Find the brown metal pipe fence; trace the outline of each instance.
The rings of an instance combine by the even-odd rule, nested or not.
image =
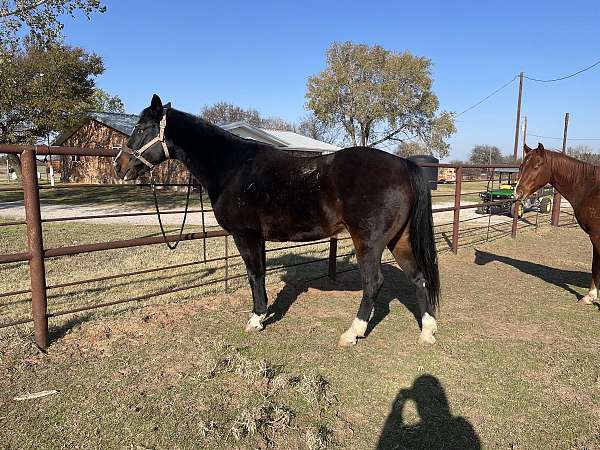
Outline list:
[[[182,234],[181,240],[196,240],[224,238],[224,255],[216,258],[126,272],[115,275],[90,278],[47,286],[44,261],[51,258],[118,249],[160,244],[165,240],[162,236],[155,236],[44,248],[42,227],[43,223],[151,215],[155,213],[149,212],[136,212],[48,218],[42,218],[40,210],[40,190],[48,188],[38,185],[36,155],[47,155],[110,157],[116,156],[117,150],[59,147],[0,145],[0,153],[20,154],[22,169],[22,187],[0,188],[0,193],[23,190],[25,220],[5,221],[0,227],[26,225],[27,251],[0,255],[0,265],[27,261],[29,265],[30,288],[0,293],[0,298],[15,295],[31,294],[31,317],[0,324],[0,328],[25,323],[33,322],[36,344],[44,350],[48,346],[48,318],[131,302],[141,301],[153,297],[206,285],[224,283],[227,292],[231,280],[242,278],[245,274],[230,275],[230,262],[231,258],[239,258],[240,254],[231,254],[228,245],[228,233],[220,228],[204,232]],[[224,261],[224,277],[190,285],[114,301],[51,312],[47,310],[47,290],[167,270],[218,261]],[[436,237],[446,241],[450,250],[457,254],[460,243],[460,224],[479,219],[474,217],[461,220],[461,210],[506,204],[506,201],[477,202],[472,204],[462,204],[463,197],[478,195],[481,191],[462,191],[464,185],[473,181],[465,178],[465,169],[513,168],[518,166],[507,164],[493,166],[483,165],[469,165],[431,164],[421,164],[427,167],[456,168],[456,179],[453,192],[432,196],[435,201],[444,196],[453,200],[452,206],[443,206],[431,209],[435,215],[452,212],[452,221],[434,225]],[[337,258],[353,256],[353,253],[338,254],[338,242],[350,238],[336,236],[327,240],[283,246],[267,250],[267,252],[296,248],[318,244],[329,244],[327,257],[268,268],[272,271],[318,262],[327,262],[327,276],[335,280],[337,272]],[[139,185],[60,185],[52,189],[60,189],[87,186],[91,189],[110,186],[126,188]],[[516,235],[517,219],[512,221],[512,236]],[[175,235],[167,235],[166,240],[173,243],[179,237]],[[442,229],[451,225],[451,237]],[[163,214],[179,214],[184,211],[174,210]],[[472,227],[467,230],[478,230],[486,227]],[[489,236],[491,223],[487,226]]]

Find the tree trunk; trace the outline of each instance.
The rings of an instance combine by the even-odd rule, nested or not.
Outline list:
[[[20,181],[22,177],[21,164],[19,156],[16,154],[7,154],[7,157],[10,165],[14,170],[17,176],[17,179]]]

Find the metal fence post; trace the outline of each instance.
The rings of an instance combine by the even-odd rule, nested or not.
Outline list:
[[[511,236],[512,238],[516,238],[518,223],[518,215],[519,207],[521,203],[518,199],[514,204],[514,210],[512,224],[511,232]]]
[[[34,150],[28,149],[23,151],[21,155],[22,177],[27,234],[32,302],[32,314],[34,325],[35,342],[44,351],[48,345],[48,327],[46,286],[43,241],[41,217],[37,173],[36,155]]]
[[[459,166],[456,171],[456,176],[454,202],[454,215],[453,219],[452,240],[452,249],[453,253],[457,254],[458,250],[459,223],[460,217],[460,213],[461,191],[462,187],[463,167]]]
[[[224,250],[225,254],[225,279],[224,284],[225,282],[225,293],[228,293],[229,269],[229,265],[228,258],[229,260],[228,253],[228,236],[225,236]]]
[[[338,240],[336,236],[330,238],[329,255],[329,259],[328,264],[329,262],[328,274],[329,278],[334,281],[336,280],[337,262],[337,244]]]

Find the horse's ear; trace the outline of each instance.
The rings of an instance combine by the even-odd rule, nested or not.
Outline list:
[[[524,144],[524,151],[526,154],[530,152],[531,151],[533,150],[528,146],[526,145],[528,144]]]
[[[544,150],[544,147],[542,143],[538,143],[537,151],[538,150]]]
[[[162,102],[160,98],[157,94],[154,94],[152,98],[150,107],[152,111],[158,115],[162,115],[162,111],[163,107]]]
[[[171,103],[172,102],[168,102],[168,103],[164,105],[164,109],[170,109],[172,108]]]

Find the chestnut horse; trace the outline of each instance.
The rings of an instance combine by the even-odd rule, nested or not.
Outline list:
[[[207,190],[218,223],[232,235],[246,266],[253,297],[253,312],[246,326],[246,331],[262,330],[267,311],[267,297],[265,287],[265,241],[310,241],[332,236],[346,229],[352,237],[361,273],[363,296],[357,315],[349,329],[340,336],[340,346],[354,345],[358,337],[364,336],[373,308],[375,299],[382,285],[381,256],[387,246],[416,289],[421,316],[420,342],[434,343],[437,326],[435,316],[439,295],[439,278],[432,224],[431,198],[428,185],[418,166],[409,161],[372,148],[356,147],[317,157],[295,157],[268,144],[236,136],[200,118],[163,105],[159,97],[154,95],[150,106],[142,112],[130,138],[114,161],[116,173],[124,179],[134,179],[169,158],[180,160]]]
[[[573,206],[575,216],[581,228],[589,235],[593,248],[592,276],[589,292],[579,302],[583,304],[591,304],[598,299],[598,284],[600,280],[600,167],[587,163],[557,152],[544,149],[540,142],[535,150],[524,144],[525,157],[520,167],[520,176],[515,189],[515,198],[521,200],[533,194],[539,189],[549,183]]]

